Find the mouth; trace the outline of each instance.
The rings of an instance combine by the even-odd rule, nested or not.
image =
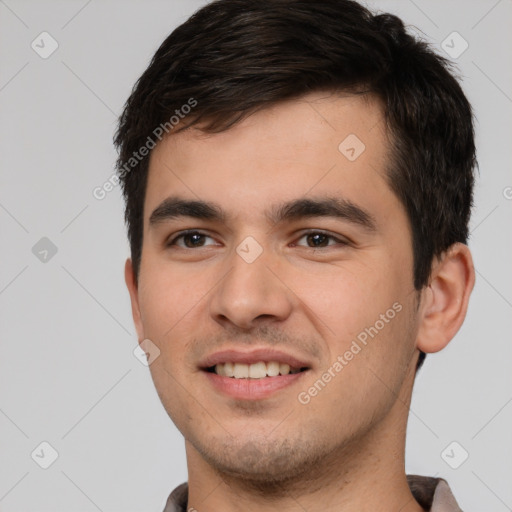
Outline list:
[[[259,379],[274,378],[280,376],[285,376],[291,374],[295,374],[307,371],[309,368],[304,366],[300,367],[293,367],[286,363],[281,363],[277,361],[261,361],[250,364],[228,361],[205,368],[204,370],[210,373],[214,373],[222,377],[226,377],[236,379]]]
[[[284,390],[298,384],[313,368],[312,364],[286,353],[273,349],[260,348],[245,352],[237,350],[224,350],[211,355],[202,361],[199,367],[211,387],[222,395],[233,399],[246,401],[267,399]]]

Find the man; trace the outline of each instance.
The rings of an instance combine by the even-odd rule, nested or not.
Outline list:
[[[131,251],[125,270],[139,342],[148,355],[153,381],[166,411],[185,437],[189,481],[173,491],[164,512],[187,510],[209,512],[286,510],[439,512],[460,510],[446,480],[405,474],[404,458],[406,425],[414,378],[426,355],[444,349],[463,323],[475,275],[467,241],[475,161],[471,107],[444,60],[406,32],[400,19],[388,14],[374,15],[353,0],[218,0],[201,9],[165,40],[128,99],[116,137]]]

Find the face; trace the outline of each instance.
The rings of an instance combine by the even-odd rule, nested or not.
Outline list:
[[[292,478],[329,454],[339,453],[380,426],[402,392],[416,352],[416,296],[413,286],[413,259],[410,228],[404,208],[388,186],[385,175],[389,145],[379,102],[368,98],[315,93],[258,112],[227,131],[211,135],[194,128],[168,137],[152,151],[144,210],[144,239],[138,285],[130,287],[139,340],[148,339],[161,351],[149,368],[165,409],[187,440],[187,450],[223,472],[255,479]]]

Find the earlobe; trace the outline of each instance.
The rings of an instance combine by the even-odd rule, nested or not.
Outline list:
[[[144,334],[139,305],[138,288],[131,259],[129,257],[125,263],[125,282],[130,295],[132,315],[139,341],[144,339]]]
[[[468,247],[461,243],[455,243],[435,262],[429,284],[422,292],[420,312],[420,320],[417,339],[417,348],[426,353],[432,353],[442,350],[456,334],[463,322],[467,311],[469,299],[475,280],[475,273],[471,254]]]

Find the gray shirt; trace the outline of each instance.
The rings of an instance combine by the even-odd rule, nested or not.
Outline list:
[[[462,512],[456,501],[446,480],[439,478],[429,477],[417,475],[407,475],[407,480],[412,493],[417,502],[426,510],[430,512]],[[188,490],[188,483],[183,483],[173,490],[168,499],[165,508],[163,512],[187,512]]]

